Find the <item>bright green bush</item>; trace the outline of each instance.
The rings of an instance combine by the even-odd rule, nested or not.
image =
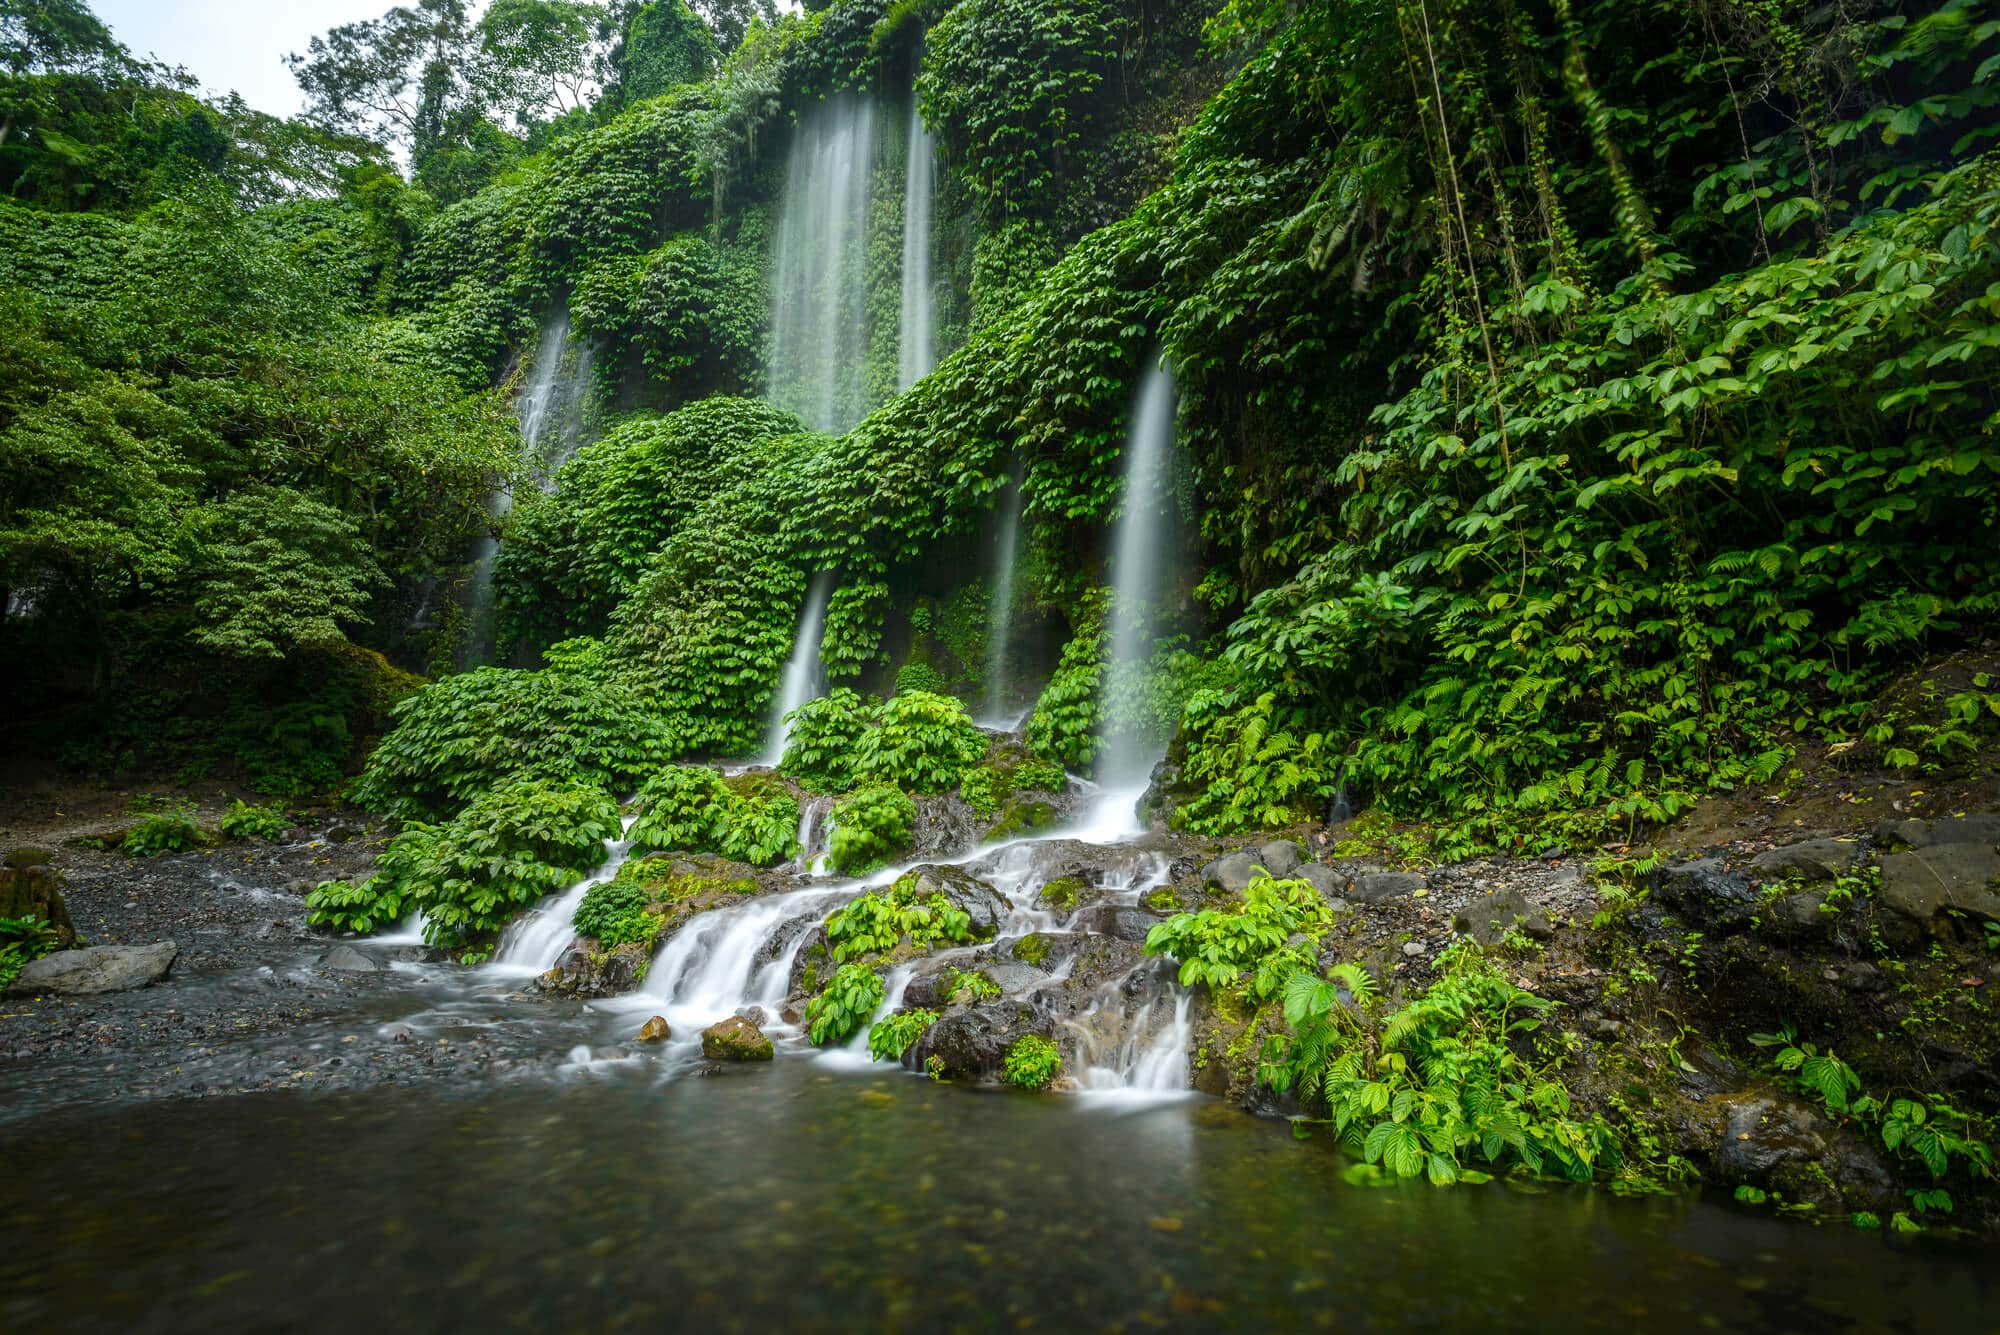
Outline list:
[[[399,909],[422,908],[427,943],[446,948],[477,946],[499,932],[518,911],[594,869],[607,855],[605,841],[619,836],[621,825],[618,803],[597,786],[514,779],[479,795],[448,823],[433,825],[412,820],[385,848],[368,885],[381,902],[393,896]],[[377,923],[393,919],[391,910],[371,915]]]
[[[1183,777],[1189,795],[1175,810],[1174,825],[1205,834],[1226,834],[1248,829],[1280,829],[1319,814],[1338,782],[1338,756],[1331,754],[1323,735],[1309,732],[1302,737],[1273,725],[1276,695],[1267,692],[1251,704],[1216,717],[1189,743]]]
[[[661,721],[622,689],[588,677],[556,672],[483,668],[433,683],[395,709],[396,727],[373,753],[353,792],[354,801],[372,810],[409,819],[433,820],[449,815],[478,793],[513,778],[590,784],[625,791],[669,758],[674,747]]]
[[[910,662],[898,669],[895,680],[895,691],[897,695],[913,692],[945,693],[947,687],[946,679],[936,667],[928,663]]]
[[[290,819],[280,807],[262,805],[254,806],[239,800],[233,802],[219,822],[220,833],[226,838],[235,839],[255,838],[266,841],[280,840],[292,825]]]
[[[0,916],[0,992],[12,984],[26,965],[58,948],[60,941],[56,931],[47,920],[37,917],[8,918]],[[910,1041],[922,1035],[920,1028]],[[899,1047],[892,1056],[901,1056]],[[875,1040],[871,1032],[871,1052]]]
[[[578,934],[596,939],[600,948],[607,951],[628,943],[642,943],[650,947],[660,930],[662,918],[647,911],[649,896],[642,886],[630,880],[615,879],[589,888],[573,917],[573,927]]]
[[[1571,1095],[1551,1068],[1562,1059],[1559,1045],[1530,1056],[1532,1037],[1552,1003],[1516,987],[1467,939],[1438,956],[1439,979],[1387,1019],[1378,1019],[1375,981],[1359,966],[1344,965],[1322,980],[1312,968],[1295,972],[1283,989],[1285,1017],[1294,1037],[1273,1043],[1281,1058],[1263,1065],[1263,1078],[1279,1091],[1294,1091],[1310,1106],[1323,1106],[1343,1146],[1399,1177],[1426,1175],[1437,1185],[1480,1179],[1470,1167],[1472,1155],[1498,1171],[1516,1165],[1581,1181],[1614,1172],[1619,1162],[1617,1141],[1601,1118],[1573,1118]]]
[[[854,778],[857,784],[889,784],[908,791],[931,793],[947,791],[956,786],[967,769],[978,762],[988,751],[989,739],[970,720],[961,701],[921,690],[897,695],[881,705],[876,726],[863,734],[855,746]]]
[[[321,881],[305,898],[308,924],[362,934],[371,933],[381,927],[401,921],[405,913],[402,882],[378,874],[358,884],[345,880]]]
[[[767,865],[797,857],[799,811],[796,800],[769,776],[747,775],[728,781],[714,770],[700,766],[666,766],[654,774],[637,795],[640,813],[628,835],[641,849],[707,852],[758,865]]]
[[[871,1057],[876,1060],[898,1061],[907,1050],[921,1039],[938,1018],[936,1011],[922,1009],[905,1009],[896,1012],[871,1026],[869,1033],[869,1049]]]
[[[974,810],[986,815],[995,814],[1006,800],[1018,792],[1040,792],[1061,793],[1067,789],[1068,778],[1060,766],[1033,758],[1017,759],[1002,750],[982,764],[967,770],[960,783],[960,795]]]
[[[192,805],[176,804],[149,815],[126,833],[121,845],[122,851],[133,857],[151,857],[203,847],[210,842],[209,835],[195,822]]]
[[[1063,1065],[1060,1052],[1054,1042],[1040,1035],[1028,1034],[1017,1039],[1005,1050],[1003,1072],[1007,1084],[1024,1089],[1046,1089],[1060,1073]]]
[[[881,1004],[885,995],[885,986],[882,979],[862,965],[850,963],[841,966],[827,982],[825,988],[808,1003],[805,1017],[811,1042],[822,1047],[844,1042],[860,1028]]]
[[[886,891],[865,893],[828,917],[824,930],[836,962],[893,951],[907,936],[918,949],[927,949],[944,942],[961,942],[971,939],[969,915],[937,891],[921,899],[916,898],[917,877],[905,875]]]
[[[916,812],[913,800],[899,789],[882,785],[858,790],[836,802],[831,811],[832,832],[829,838],[829,860],[834,870],[845,875],[858,875],[887,864],[908,847]]]
[[[1105,675],[1104,660],[1109,646],[1105,620],[1109,591],[1097,590],[1087,597],[1078,613],[1074,634],[1064,648],[1056,670],[1039,697],[1026,730],[1027,741],[1036,754],[1070,767],[1085,770],[1097,753],[1100,694]]]
[[[1179,979],[1183,987],[1204,984],[1214,989],[1233,985],[1246,970],[1255,970],[1254,987],[1260,998],[1275,995],[1296,968],[1317,966],[1317,939],[1332,922],[1332,911],[1309,882],[1302,880],[1277,880],[1262,874],[1251,881],[1240,905],[1177,914],[1155,925],[1148,933],[1144,951],[1149,955],[1166,955],[1180,962]],[[1303,947],[1287,949],[1286,942],[1297,933],[1312,938]]]
[[[787,716],[789,730],[780,769],[803,785],[821,792],[843,792],[856,786],[855,772],[861,739],[878,723],[879,703],[865,700],[851,689],[838,686],[824,696],[804,704]]]

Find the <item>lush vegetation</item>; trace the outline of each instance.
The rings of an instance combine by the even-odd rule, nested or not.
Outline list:
[[[871,1026],[868,1039],[870,1055],[877,1060],[899,1061],[906,1051],[921,1039],[938,1018],[937,1012],[928,1009],[912,1008],[898,1011]]]
[[[578,907],[571,923],[578,935],[594,938],[601,949],[610,950],[626,944],[637,943],[650,947],[660,931],[662,918],[648,911],[650,896],[644,887],[632,880],[616,878],[589,888]]]
[[[836,802],[831,811],[832,832],[829,839],[829,860],[836,872],[858,875],[888,864],[908,845],[916,814],[914,801],[902,790],[884,785],[859,789]]]
[[[797,856],[799,812],[796,800],[766,776],[745,776],[728,781],[713,769],[699,766],[665,766],[640,788],[636,804],[640,813],[628,832],[637,848],[712,853],[756,865],[768,865]]]
[[[863,965],[848,962],[841,965],[826,982],[824,987],[808,1004],[805,1017],[810,1040],[817,1045],[825,1046],[844,1042],[866,1023],[885,998],[885,986],[881,977]]]
[[[1047,1088],[1061,1072],[1062,1061],[1059,1049],[1050,1039],[1040,1035],[1029,1034],[1022,1036],[1009,1045],[1003,1056],[1003,1076],[1007,1083],[1018,1088],[1033,1089]]]
[[[971,936],[969,915],[938,892],[918,898],[918,877],[904,876],[885,892],[870,892],[860,896],[829,916],[824,927],[834,960],[842,962],[892,952],[907,938],[918,949],[928,949],[943,943],[967,941]]]

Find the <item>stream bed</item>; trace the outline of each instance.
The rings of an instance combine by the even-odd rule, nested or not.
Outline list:
[[[781,1060],[766,1067],[663,1082],[636,1068],[463,1092],[427,1087],[159,1102],[0,1126],[0,1208],[10,1240],[0,1255],[0,1328],[347,1330],[377,1321],[403,1328],[802,1330],[1073,1329],[1362,1329],[1842,1331],[1980,1329],[1990,1327],[1997,1279],[1985,1257],[1943,1246],[1754,1218],[1691,1198],[1634,1200],[1557,1187],[1351,1187],[1333,1146],[1207,1100],[1008,1095],[945,1087],[906,1073]]]

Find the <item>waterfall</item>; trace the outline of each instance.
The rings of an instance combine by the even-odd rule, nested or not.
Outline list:
[[[491,965],[497,972],[539,974],[557,966],[575,939],[573,917],[590,889],[613,879],[628,857],[632,846],[627,839],[606,840],[606,859],[594,873],[508,925]],[[622,822],[623,831],[629,832],[635,817],[625,817]]]
[[[866,276],[866,235],[876,138],[874,102],[858,94],[841,94],[820,105],[801,123],[792,145],[778,223],[774,264],[772,331],[768,364],[769,396],[774,403],[795,412],[817,431],[845,432],[864,416],[869,399],[865,376],[870,336]]]
[[[1192,1039],[1191,992],[1177,985],[1170,962],[1153,959],[1120,981],[1105,984],[1086,1012],[1075,1021],[1083,1070],[1078,1082],[1084,1090],[1182,1094],[1188,1090],[1188,1052]]]
[[[935,142],[923,122],[913,97],[907,134],[899,343],[898,390],[904,390],[929,373],[935,363],[934,289],[932,273]]]
[[[781,761],[789,733],[785,715],[821,694],[821,643],[832,580],[831,572],[821,572],[812,582],[800,619],[792,653],[787,663],[767,727],[767,744],[762,763],[774,769]]]
[[[1008,688],[1007,665],[1013,602],[1014,572],[1024,493],[1024,488],[1017,482],[1011,488],[1001,510],[1001,520],[995,547],[995,562],[989,604],[989,622],[986,652],[986,726],[998,728],[1012,726],[1005,716],[1010,704]]]
[[[830,814],[834,799],[826,794],[806,797],[800,805],[801,816],[797,835],[800,852],[792,865],[795,870],[806,873],[817,873],[823,871],[831,832]]]
[[[580,444],[583,428],[581,409],[593,358],[589,346],[571,344],[567,311],[562,311],[545,326],[529,375],[514,402],[525,455],[535,480],[545,492],[553,488],[556,471]],[[466,597],[469,630],[460,666],[469,668],[492,662],[495,649],[492,579],[501,543],[490,530],[476,539]],[[511,512],[514,498],[511,489],[503,484],[489,496],[486,509],[496,524]]]
[[[835,907],[853,897],[853,887],[837,890],[810,890],[771,895],[743,904],[710,911],[692,920],[668,942],[650,968],[642,996],[658,1001],[676,1030],[713,1023],[750,1004],[773,1010],[784,1002],[795,955],[811,935],[811,928]],[[786,929],[793,929],[788,948],[782,944]]]

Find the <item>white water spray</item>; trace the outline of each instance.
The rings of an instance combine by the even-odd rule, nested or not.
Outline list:
[[[932,273],[934,181],[936,147],[913,98],[909,114],[906,155],[898,379],[897,390],[907,389],[935,366],[935,296]]]
[[[792,653],[787,663],[767,726],[767,743],[762,763],[774,769],[781,761],[789,735],[788,714],[819,695],[822,689],[821,650],[826,610],[832,583],[831,573],[823,572],[812,581],[800,619]]]
[[[769,397],[820,431],[845,432],[866,413],[869,397],[864,379],[870,339],[866,277],[866,237],[876,145],[875,106],[867,97],[844,93],[822,104],[801,123],[792,144],[777,233],[773,280],[772,332],[769,361]]]
[[[1018,482],[1011,486],[1000,509],[1000,522],[995,545],[995,561],[989,603],[989,624],[986,651],[986,707],[985,726],[997,728],[1007,727],[1009,705],[1008,656],[1013,605],[1014,574],[1024,490]]]

